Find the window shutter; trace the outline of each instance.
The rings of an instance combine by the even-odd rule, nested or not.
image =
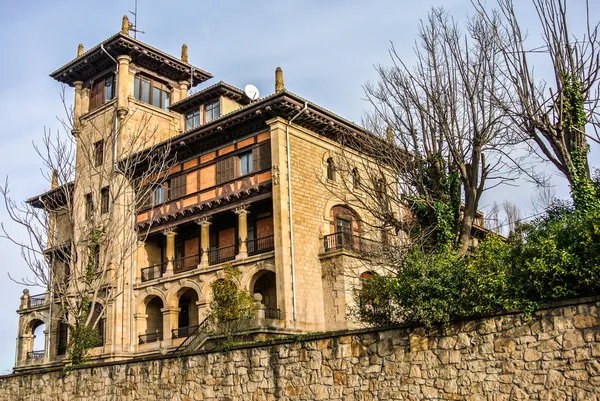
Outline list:
[[[141,197],[138,200],[138,209],[143,209],[148,208],[152,206],[152,196],[153,192],[151,188],[152,187],[146,187],[142,189]]]
[[[176,177],[172,178],[170,183],[171,191],[171,199],[175,199],[186,195],[186,174],[183,174]]]
[[[218,162],[216,166],[217,174],[217,185],[231,180],[234,178],[234,157],[229,157]]]
[[[253,155],[254,169],[257,171],[267,169],[271,167],[271,155],[270,142],[267,142],[260,145],[253,150]]]

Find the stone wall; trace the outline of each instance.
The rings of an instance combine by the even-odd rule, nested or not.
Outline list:
[[[598,322],[599,298],[557,304],[539,311],[529,318],[519,314],[507,314],[459,323],[448,327],[428,330],[416,327],[402,327],[308,336],[280,342],[239,348],[228,352],[203,353],[182,358],[162,357],[77,369],[63,376],[60,371],[49,371],[0,377],[0,399],[5,400],[276,400],[382,400],[391,399],[414,400],[428,399],[449,400],[597,400],[600,395],[600,326]]]

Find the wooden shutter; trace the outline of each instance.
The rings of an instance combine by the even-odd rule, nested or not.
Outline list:
[[[234,157],[230,157],[225,159],[218,161],[216,165],[217,177],[217,185],[231,180],[234,178]]]
[[[148,208],[152,206],[152,198],[153,192],[152,188],[148,187],[144,187],[146,188],[143,188],[138,199],[138,210]]]
[[[171,190],[170,195],[170,199],[174,199],[179,198],[185,196],[186,192],[186,174],[182,174],[171,179],[170,184],[170,188]]]
[[[266,142],[253,149],[253,166],[255,171],[258,171],[270,168],[271,166],[271,153],[270,142]]]

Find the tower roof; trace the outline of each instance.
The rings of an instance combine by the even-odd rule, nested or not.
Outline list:
[[[73,86],[75,81],[85,81],[94,77],[100,72],[110,67],[114,62],[106,52],[115,58],[121,55],[127,55],[131,57],[133,62],[159,74],[178,81],[184,80],[189,81],[192,75],[191,87],[212,78],[212,74],[171,55],[161,51],[147,44],[120,32],[100,43],[50,74],[50,76],[60,82]]]

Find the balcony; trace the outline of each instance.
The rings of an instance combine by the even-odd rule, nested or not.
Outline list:
[[[195,326],[182,327],[175,329],[172,330],[172,337],[173,339],[186,338],[193,334],[200,326],[201,325],[193,325]]]
[[[337,250],[345,250],[354,252],[360,254],[376,254],[382,252],[383,248],[381,243],[370,239],[355,235],[349,232],[344,232],[342,231],[324,236],[324,251],[329,252]]]
[[[154,332],[156,333],[152,333],[142,334],[138,336],[139,341],[139,345],[146,344],[163,341],[162,340],[162,333],[160,332]]]
[[[141,281],[143,282],[152,280],[163,276],[166,270],[167,262],[157,264],[147,267],[146,267],[141,270]]]
[[[27,360],[34,361],[43,359],[45,355],[45,351],[43,350],[35,350],[37,351],[33,351],[27,352]]]
[[[235,260],[239,253],[240,245],[238,241],[233,245],[216,248],[208,249],[208,266],[218,265],[224,263]],[[202,259],[204,252],[200,249],[200,253],[175,259],[173,259],[173,274],[177,274],[191,271],[201,267]],[[274,236],[270,235],[264,237],[253,239],[246,241],[248,256],[253,256],[272,251],[274,250]],[[162,262],[141,269],[141,282],[147,282],[164,276],[167,270],[168,262]]]
[[[29,297],[28,308],[34,308],[42,306],[45,304],[45,294],[37,294],[39,295],[34,295]]]

